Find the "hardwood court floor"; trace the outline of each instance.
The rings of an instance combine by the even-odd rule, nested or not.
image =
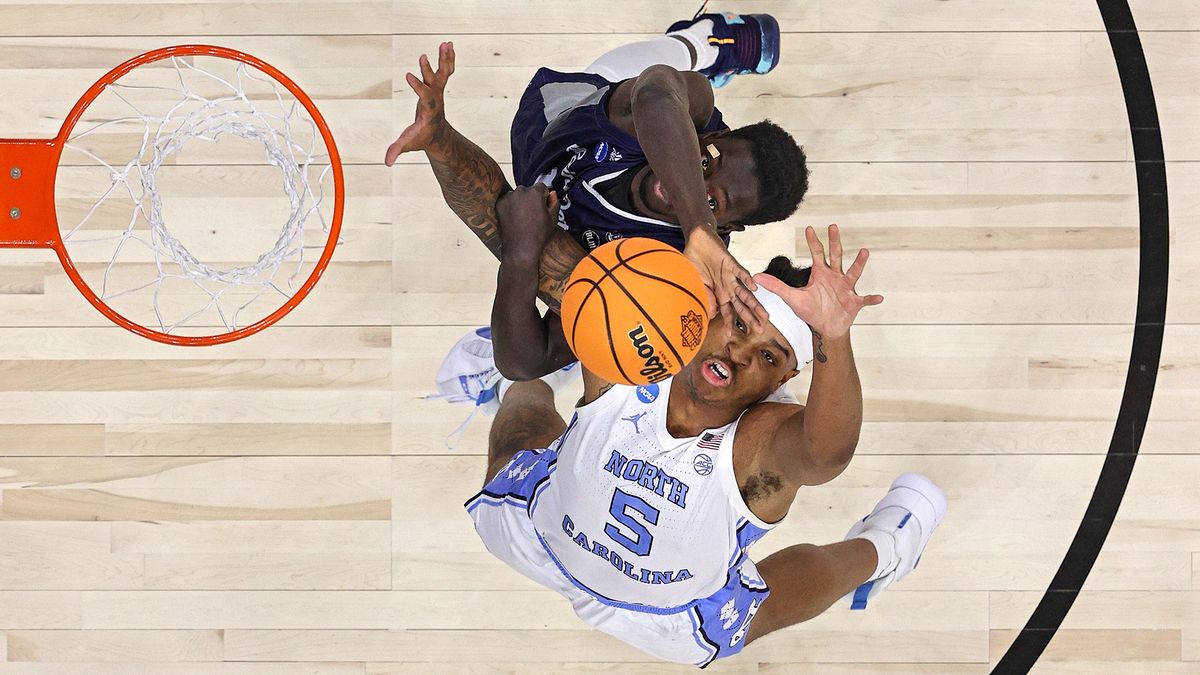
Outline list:
[[[578,623],[565,603],[487,557],[461,505],[480,483],[487,421],[477,418],[454,450],[443,443],[468,411],[422,398],[445,351],[465,330],[487,321],[496,265],[443,205],[428,167],[414,156],[390,171],[380,165],[385,146],[411,119],[414,102],[402,75],[444,38],[456,41],[459,67],[448,94],[449,116],[465,134],[508,163],[507,130],[518,96],[536,66],[577,69],[610,47],[646,37],[695,10],[695,2],[332,2],[0,1],[0,136],[53,134],[74,100],[97,75],[136,52],[172,43],[209,41],[249,51],[283,69],[311,93],[332,125],[347,165],[346,242],[314,295],[279,327],[229,346],[192,351],[153,344],[109,325],[76,294],[49,253],[0,250],[0,674],[399,674],[501,672],[679,672]],[[754,550],[757,557],[794,542],[837,540],[902,470],[924,471],[947,489],[951,510],[917,572],[864,612],[836,611],[765,639],[710,670],[726,673],[984,673],[1001,656],[1040,599],[1077,527],[1109,442],[1127,368],[1137,287],[1138,207],[1129,127],[1114,58],[1094,1],[750,0],[713,7],[775,13],[785,31],[781,66],[768,77],[738,79],[716,97],[734,126],[769,116],[801,139],[812,161],[812,194],[795,218],[736,236],[735,253],[753,269],[778,252],[801,254],[796,232],[806,225],[842,224],[849,246],[869,246],[874,254],[862,287],[888,296],[854,332],[866,395],[866,421],[857,458],[842,478],[800,494],[789,519]],[[1162,369],[1141,456],[1115,526],[1081,596],[1036,669],[1044,673],[1200,673],[1200,453],[1200,235],[1194,225],[1200,214],[1200,10],[1184,0],[1132,0],[1163,126],[1171,204],[1171,288]]]

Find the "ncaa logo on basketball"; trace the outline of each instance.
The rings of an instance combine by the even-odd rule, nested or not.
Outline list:
[[[601,162],[605,160],[609,153],[609,146],[607,142],[601,140],[596,147],[594,153],[594,160],[597,162]]]
[[[699,346],[704,330],[704,324],[702,319],[695,311],[690,311],[685,315],[681,316],[681,339],[682,343],[686,348],[693,349]]]
[[[639,358],[643,359],[643,368],[638,372],[652,383],[660,381],[668,377],[668,368],[657,352],[658,351],[650,342],[643,325],[639,325],[627,334]]]
[[[659,394],[659,386],[656,384],[651,384],[647,385],[639,386],[636,389],[637,398],[642,402],[647,404],[655,401]]]
[[[697,454],[693,461],[693,467],[697,474],[701,476],[706,476],[712,473],[713,467],[713,460],[708,454]]]

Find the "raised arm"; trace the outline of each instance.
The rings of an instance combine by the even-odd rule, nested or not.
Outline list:
[[[863,271],[869,254],[866,249],[860,249],[850,269],[843,272],[840,234],[836,225],[829,227],[829,260],[813,227],[806,228],[806,238],[813,257],[813,265],[809,283],[803,288],[792,288],[767,275],[756,276],[760,284],[780,296],[813,330],[814,369],[806,407],[769,404],[760,404],[747,413],[738,432],[751,447],[742,448],[756,470],[778,476],[793,489],[780,492],[776,504],[766,507],[780,517],[785,513],[796,488],[828,482],[842,473],[853,457],[861,429],[863,413],[862,390],[850,343],[850,328],[861,308],[883,302],[881,295],[858,296],[855,286]]]
[[[497,258],[501,258],[500,221],[497,216],[497,203],[512,189],[496,161],[450,125],[445,119],[444,92],[449,78],[454,72],[455,57],[452,43],[447,42],[440,45],[438,70],[434,71],[425,55],[419,58],[421,77],[408,72],[405,79],[419,98],[414,121],[387,150],[384,163],[391,167],[404,152],[425,151],[447,204]],[[550,234],[542,251],[537,282],[538,296],[557,312],[563,288],[572,270],[585,254],[581,246],[564,232],[557,231]]]
[[[721,312],[735,310],[757,330],[766,324],[767,314],[751,293],[755,286],[752,276],[730,254],[717,233],[718,224],[710,205],[702,167],[698,131],[706,125],[713,112],[713,91],[706,78],[698,73],[679,71],[669,66],[657,65],[646,69],[636,78],[622,83],[613,94],[609,112],[611,122],[637,138],[654,173],[660,180],[685,236],[685,253],[697,267]]]
[[[502,250],[491,319],[496,366],[505,377],[516,380],[534,379],[562,367],[575,360],[562,332],[560,318],[552,312],[543,317],[538,311],[535,301],[538,292],[539,260],[551,234],[556,231],[558,204],[556,195],[539,184],[532,187],[519,187],[503,200],[499,208],[499,219],[505,225],[501,230]]]

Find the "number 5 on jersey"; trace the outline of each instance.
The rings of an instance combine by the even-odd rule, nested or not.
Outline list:
[[[653,537],[648,528],[631,514],[630,510],[638,514],[651,525],[657,525],[660,511],[640,498],[616,489],[614,493],[610,509],[610,513],[616,521],[633,533],[634,537],[630,538],[614,525],[610,523],[605,525],[604,532],[614,541],[638,556],[645,556],[649,554],[653,541]]]

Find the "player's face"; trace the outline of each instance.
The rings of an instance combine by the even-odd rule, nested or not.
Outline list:
[[[749,142],[741,139],[719,136],[701,138],[701,153],[708,203],[720,225],[737,224],[757,209],[759,184]],[[643,215],[671,221],[677,221],[671,197],[651,168],[646,165],[634,179],[632,205]]]
[[[797,373],[797,360],[792,348],[776,327],[769,323],[764,331],[757,335],[750,334],[747,324],[736,316],[728,317],[720,314],[710,322],[706,338],[697,355],[681,374],[687,388],[694,397],[706,403],[746,408],[771,393]],[[733,331],[726,331],[731,322]]]

